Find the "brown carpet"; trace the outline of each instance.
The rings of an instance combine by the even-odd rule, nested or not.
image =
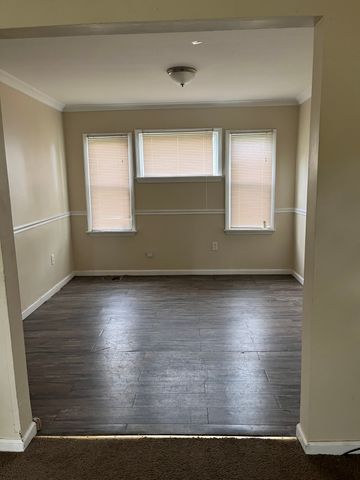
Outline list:
[[[79,437],[79,439],[63,439],[55,438],[36,438],[23,454],[0,453],[0,478],[8,480],[48,480],[67,479],[82,480],[135,479],[150,480],[207,479],[282,480],[314,480],[322,479],[360,480],[360,455],[352,455],[344,457],[328,456],[306,456],[296,440],[230,439],[173,438],[157,439],[144,438],[136,439],[88,439]]]

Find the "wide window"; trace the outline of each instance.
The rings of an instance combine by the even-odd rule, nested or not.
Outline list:
[[[87,197],[88,231],[93,232],[121,232],[134,231],[133,196],[133,182],[131,152],[131,134],[114,134],[102,135],[84,135],[85,164]]]
[[[221,129],[197,129],[195,130],[136,130],[136,137],[137,161],[137,178],[163,178],[210,177],[221,176]]]
[[[260,231],[266,232],[274,230],[275,160],[275,150],[276,132],[272,130],[262,131],[226,131],[227,150],[226,159],[226,230],[235,231]]]

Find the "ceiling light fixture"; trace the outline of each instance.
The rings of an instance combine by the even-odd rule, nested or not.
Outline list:
[[[198,41],[196,40],[191,42],[193,43],[191,44],[195,45],[199,45],[203,43],[202,41]]]
[[[197,72],[197,71],[195,67],[185,66],[175,66],[167,69],[167,72],[171,79],[182,87],[191,82],[195,76]]]

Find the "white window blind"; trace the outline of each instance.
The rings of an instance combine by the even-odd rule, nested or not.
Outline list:
[[[88,214],[89,231],[127,231],[133,229],[132,199],[132,179],[131,158],[129,154],[131,147],[131,137],[127,134],[86,136],[86,158]]]
[[[166,131],[136,131],[137,155],[137,177],[183,177],[206,176],[215,176],[221,174],[220,159],[220,146],[221,138],[219,129],[211,130]]]
[[[275,131],[237,132],[227,132],[228,147],[227,170],[227,229],[260,230],[266,230],[273,229],[273,207],[275,172],[275,160],[274,156],[275,138]]]

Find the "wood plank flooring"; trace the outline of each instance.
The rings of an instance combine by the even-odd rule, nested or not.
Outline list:
[[[219,434],[254,435],[293,435],[299,418],[301,328],[302,312],[302,286],[290,276],[186,276],[182,277],[77,277],[24,321],[25,337],[33,415],[43,419],[43,434]]]

